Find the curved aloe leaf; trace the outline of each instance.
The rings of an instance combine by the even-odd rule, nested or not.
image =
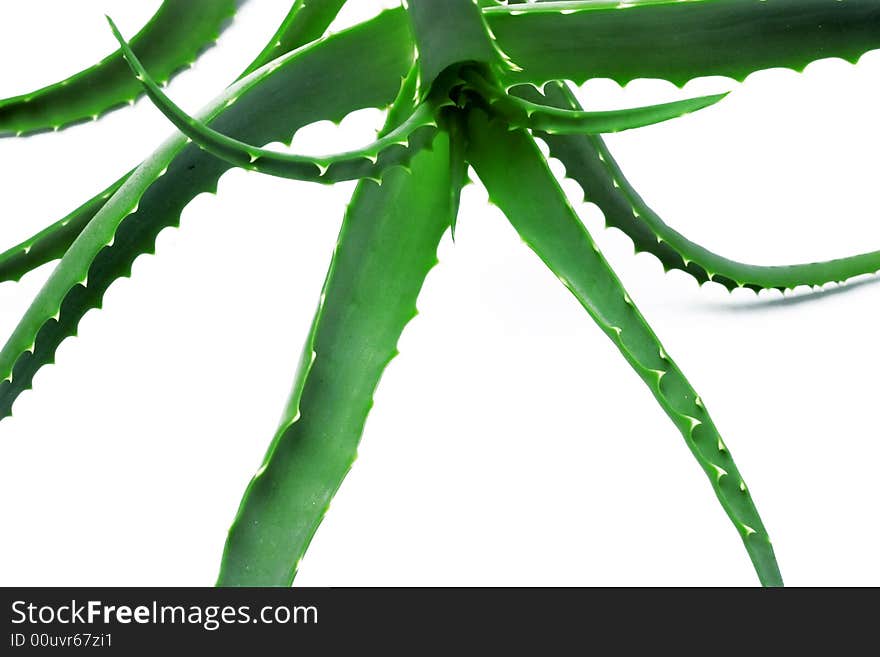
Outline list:
[[[132,172],[128,172],[105,190],[97,194],[79,208],[20,244],[9,249],[0,256],[0,281],[20,279],[24,274],[41,265],[61,257],[109,197],[108,192],[118,190]],[[269,62],[321,36],[335,17],[344,0],[310,0],[306,3],[298,0],[291,9],[281,27],[257,58],[247,68],[238,79],[242,78]]]
[[[264,463],[248,486],[226,543],[218,586],[288,586],[293,580],[300,560],[323,517],[332,498],[353,463],[375,389],[384,368],[397,352],[397,341],[406,324],[416,315],[416,299],[427,273],[436,263],[437,246],[450,221],[450,168],[448,135],[440,132],[431,151],[420,152],[412,161],[411,172],[398,168],[388,171],[380,186],[370,181],[360,182],[349,206],[287,409]]]
[[[507,94],[473,72],[466,72],[463,77],[489,104],[489,109],[502,117],[512,126],[533,129],[552,134],[592,134],[617,132],[646,126],[670,120],[716,104],[726,97],[726,93],[698,97],[649,106],[605,111],[588,111],[558,108]]]
[[[324,156],[309,156],[281,153],[242,142],[215,131],[190,116],[169,99],[152,79],[111,20],[107,19],[133,71],[144,87],[148,96],[166,117],[183,133],[206,151],[237,167],[286,178],[330,184],[346,180],[367,178],[380,179],[382,172],[391,167],[407,164],[412,156],[431,142],[437,130],[433,103],[422,103],[402,123],[368,146],[354,151]]]
[[[76,122],[94,119],[108,110],[134,100],[141,92],[140,85],[131,78],[120,51],[116,51],[95,65],[64,80],[44,88],[0,101],[0,134],[20,134],[43,130],[59,129]],[[236,0],[165,0],[149,23],[131,40],[159,80],[164,81],[177,71],[191,64],[201,50],[216,40],[224,23],[236,12]]]
[[[763,289],[792,289],[801,285],[820,286],[830,282],[842,282],[857,276],[876,273],[880,268],[880,250],[822,262],[777,266],[760,266],[742,263],[720,256],[689,240],[666,224],[638,194],[625,177],[602,139],[591,136],[561,136],[540,134],[550,148],[550,154],[565,165],[567,175],[584,189],[585,199],[596,204],[604,214],[606,223],[619,229],[632,239],[636,250],[653,253],[666,270],[675,268],[690,274],[701,284],[711,280],[731,290],[742,286],[757,291]],[[576,98],[563,84],[552,83],[545,86],[545,101],[564,107],[579,107]],[[518,91],[530,98],[540,98],[539,91],[525,86]]]
[[[699,397],[652,331],[601,254],[565,197],[533,139],[523,131],[510,131],[503,122],[490,122],[482,112],[472,112],[469,125],[469,159],[489,192],[490,199],[501,208],[519,234],[580,302],[649,387],[659,403],[681,432],[689,448],[708,477],[717,497],[741,537],[762,584],[772,586],[782,585],[782,581],[771,543],[749,492],[732,458]]]
[[[64,338],[75,334],[78,321],[91,308],[99,307],[104,293],[113,281],[129,274],[132,262],[140,254],[153,252],[155,238],[162,229],[178,223],[181,210],[200,192],[216,190],[217,179],[229,166],[201,152],[182,135],[176,135],[146,160],[105,204],[71,246],[14,331],[0,353],[0,418],[9,415],[16,396],[30,387],[33,376],[42,365],[52,362],[56,348]],[[274,61],[229,88],[201,117],[219,130],[241,139],[261,143],[289,138],[298,128],[318,120],[340,120],[349,112],[364,107],[384,107],[395,97],[400,81],[413,63],[408,27],[401,10],[393,10],[365,23]],[[360,57],[363,52],[375,53],[371,58]]]
[[[681,86],[694,77],[719,75],[741,80],[754,71],[778,66],[799,70],[818,58],[839,57],[854,63],[867,51],[880,47],[880,8],[875,0],[634,0],[627,2],[589,0],[578,2],[544,2],[485,8],[482,12],[502,48],[523,71],[518,76],[521,81],[539,83],[563,78],[582,84],[588,78],[611,78],[622,84],[637,78],[662,78]]]
[[[728,94],[722,93],[653,105],[619,110],[594,111],[562,110],[510,97],[509,105],[506,100],[498,103],[492,107],[502,106],[502,111],[511,124],[544,132],[550,134],[593,134],[618,132],[647,126],[671,120],[711,106],[723,100]]]

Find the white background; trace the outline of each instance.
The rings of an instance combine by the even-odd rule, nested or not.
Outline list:
[[[312,543],[296,583],[303,585],[750,585],[757,583],[743,548],[682,439],[617,351],[473,185],[466,189],[456,244],[447,237],[395,359],[383,377],[355,465]],[[86,315],[77,338],[67,340],[0,428],[0,582],[4,585],[210,585],[216,574],[227,528],[279,417],[352,184],[327,189],[233,170],[222,178],[218,196],[200,195],[183,213],[182,228],[161,233],[157,255],[138,258],[131,278],[114,283],[101,310]],[[634,256],[628,238],[604,228],[596,207],[578,203],[579,211],[640,307],[708,405],[758,503],[789,585],[880,584],[877,465],[880,458],[878,305],[880,288],[874,281],[784,295],[698,286],[681,272],[665,273],[651,255]],[[631,182],[675,228],[727,256],[764,265],[808,261],[880,248],[880,212],[876,192],[880,135],[880,53],[852,66],[838,59],[815,63],[802,75],[780,69],[756,74],[741,85],[725,79],[699,79],[680,91],[662,81],[636,81],[624,89],[602,79],[585,85],[583,97],[590,108],[633,105],[734,89],[721,105],[666,124],[608,138]],[[144,157],[171,131],[148,101],[61,133],[0,140],[0,227],[4,249],[67,213]],[[21,93],[76,72],[115,47],[102,15],[109,11],[131,37],[160,2],[42,0],[26,3],[2,2],[0,97]],[[289,7],[284,0],[250,0],[214,48],[170,85],[170,94],[192,112],[208,101],[260,50]],[[299,132],[295,147],[315,153],[367,142],[382,119],[378,110],[352,114],[339,128],[322,123]],[[0,332],[7,336],[54,265],[46,265],[17,283],[0,284]],[[342,18],[349,23],[381,4],[357,0]]]

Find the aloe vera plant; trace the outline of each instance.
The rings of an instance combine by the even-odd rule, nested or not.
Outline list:
[[[232,2],[188,3],[166,0],[152,21],[129,41],[110,20],[120,50],[97,65],[58,84],[0,102],[0,132],[10,137],[68,127],[145,94],[179,130],[137,167],[57,222],[0,255],[0,279],[14,280],[46,262],[61,259],[0,352],[0,415],[9,416],[14,403],[89,309],[98,307],[112,282],[129,275],[134,258],[152,251],[159,231],[178,222],[182,210],[199,192],[214,191],[220,174],[233,167],[323,184],[357,180],[286,408],[263,462],[245,492],[226,541],[218,585],[289,585],[328,505],[351,467],[378,382],[415,310],[417,298],[445,232],[456,229],[461,193],[471,169],[516,231],[603,330],[678,429],[741,540],[762,585],[783,584],[769,535],[743,477],[700,397],[646,321],[571,206],[535,139],[541,139],[612,225],[668,268],[733,289],[786,289],[841,281],[880,270],[880,250],[824,262],[782,266],[754,266],[725,258],[689,240],[662,221],[627,181],[600,135],[671,120],[722,102],[723,94],[649,106],[597,112],[583,110],[567,83],[607,77],[623,84],[639,78],[662,78],[679,85],[699,76],[720,75],[741,80],[754,71],[774,67],[801,69],[818,58],[839,57],[852,61],[880,45],[880,4],[870,0],[635,0],[625,3],[585,0],[524,3],[463,0],[413,0],[344,31],[323,36],[345,0],[298,0],[256,60],[197,117],[185,113],[158,84],[190,62],[235,10]],[[322,120],[339,120],[360,108],[388,108],[385,128],[369,146],[329,155],[293,155],[263,147],[270,142],[287,141],[298,128]]]

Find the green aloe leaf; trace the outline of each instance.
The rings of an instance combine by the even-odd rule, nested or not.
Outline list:
[[[552,134],[592,134],[617,132],[660,123],[712,106],[725,98],[726,93],[698,97],[649,106],[603,111],[587,111],[554,107],[506,93],[474,72],[464,72],[463,77],[473,89],[488,101],[490,110],[502,117],[512,126],[533,129]],[[528,89],[535,89],[530,85],[522,85]],[[510,89],[515,94],[518,86]]]
[[[321,37],[338,14],[346,0],[295,0],[290,10],[276,32],[261,52],[239,77],[244,77],[269,62],[289,52]],[[137,48],[137,44],[132,40],[132,47]]]
[[[397,352],[397,342],[406,324],[416,315],[416,298],[429,271],[436,263],[437,244],[450,223],[450,168],[448,135],[443,131],[436,137],[431,151],[423,151],[412,160],[411,173],[398,167],[387,172],[380,186],[370,180],[359,183],[347,212],[287,409],[264,463],[250,483],[228,537],[218,582],[220,586],[288,586],[294,579],[297,567],[331,500],[354,461],[361,435],[382,371]]]
[[[0,281],[18,281],[25,274],[42,265],[62,257],[73,242],[108,200],[121,186],[130,173],[58,221],[15,246],[0,254]]]
[[[152,79],[136,55],[125,41],[112,20],[108,18],[112,29],[137,79],[143,84],[148,96],[166,117],[183,133],[203,149],[237,167],[286,178],[330,184],[346,180],[369,178],[378,180],[389,167],[406,165],[413,155],[430,144],[438,129],[434,116],[435,108],[433,103],[422,103],[400,124],[372,143],[360,149],[324,156],[307,156],[283,153],[245,143],[215,131],[189,115],[171,101]]]
[[[484,21],[479,7],[474,0],[445,0],[441,3],[434,0],[409,0],[408,9],[418,52],[418,59],[420,68],[419,97],[424,98],[437,78],[448,69],[455,68],[466,63],[482,65],[497,73],[507,70],[511,65],[504,54],[499,50]]]
[[[617,110],[595,111],[561,110],[511,98],[510,113],[507,117],[512,125],[538,130],[550,134],[589,134],[612,133],[643,127],[671,120],[711,106],[723,100],[728,94],[722,93],[669,102],[655,105]]]
[[[510,131],[502,121],[490,122],[484,112],[471,112],[469,127],[469,159],[489,192],[490,200],[501,208],[519,234],[579,301],[648,386],[661,406],[681,432],[687,445],[706,474],[721,504],[741,538],[763,585],[781,586],[782,580],[769,538],[746,485],[700,398],[654,334],[599,251],[564,195],[533,139],[525,131]]]
[[[518,76],[522,82],[540,83],[564,78],[580,84],[589,78],[610,78],[622,84],[637,78],[663,78],[681,86],[695,77],[718,75],[741,80],[754,71],[780,66],[800,71],[813,60],[836,56],[855,63],[864,52],[880,47],[880,8],[875,0],[638,0],[627,2],[586,0],[579,2],[544,2],[485,8],[483,13],[500,46],[523,70]]]
[[[551,156],[557,158],[566,167],[566,176],[576,181],[584,189],[585,200],[595,203],[603,212],[607,225],[616,227],[632,239],[636,250],[651,253],[657,257],[665,269],[679,269],[691,275],[701,284],[710,281],[720,283],[730,290],[740,287],[754,289],[792,289],[801,285],[820,286],[830,282],[842,282],[857,276],[876,273],[880,268],[880,250],[822,262],[776,266],[758,266],[734,261],[719,255],[689,240],[666,224],[639,195],[626,178],[602,139],[597,136],[565,136],[540,133],[540,137],[548,144]],[[519,93],[564,107],[579,108],[577,100],[564,84],[551,83],[545,86],[544,97],[531,86],[520,87]]]
[[[75,333],[79,320],[90,309],[99,307],[104,293],[114,280],[129,275],[131,264],[138,255],[153,252],[156,235],[165,227],[178,224],[181,211],[199,193],[216,190],[217,179],[230,166],[205,154],[182,135],[176,135],[140,165],[91,221],[68,250],[0,352],[0,418],[9,415],[16,396],[30,387],[33,376],[43,364],[51,363],[59,342]],[[384,107],[392,101],[413,61],[408,26],[401,10],[395,10],[306,48],[290,54],[255,72],[226,91],[200,117],[222,132],[259,144],[288,138],[300,127],[319,120],[340,120],[351,111],[364,107]],[[375,52],[373,58],[360,57],[363,52]]]
[[[141,92],[140,85],[131,78],[120,51],[116,51],[93,66],[66,79],[41,89],[0,101],[0,134],[22,134],[37,131],[63,128],[73,123],[93,119],[109,110],[134,100]],[[164,0],[158,11],[132,41],[158,79],[165,81],[175,72],[190,65],[204,48],[216,40],[224,23],[236,12],[236,0]]]
[[[467,129],[462,115],[458,113],[452,115],[448,123],[448,130],[450,142],[450,217],[451,236],[454,241],[462,190],[469,181],[468,173],[469,167],[466,159],[467,149]]]
[[[0,352],[0,419],[10,414],[14,401],[90,309],[98,307],[114,280],[128,275],[136,256],[153,251],[160,230],[178,224],[182,209],[201,191],[215,191],[219,177],[232,166],[317,182],[361,179],[348,209],[283,418],[261,466],[248,487],[228,537],[218,582],[222,585],[288,585],[331,500],[352,464],[381,374],[392,359],[447,226],[453,231],[470,163],[519,234],[584,307],[643,380],[682,435],[736,529],[763,585],[783,584],[772,546],[747,486],[699,396],[649,327],[569,204],[534,140],[543,138],[592,201],[641,248],[702,281],[714,280],[728,287],[783,288],[837,281],[878,270],[880,251],[828,262],[759,268],[723,258],[690,241],[663,222],[629,185],[598,133],[648,125],[717,103],[723,95],[609,112],[585,112],[561,80],[663,78],[680,85],[695,76],[724,75],[740,80],[755,70],[781,66],[799,70],[815,59],[834,56],[853,61],[880,44],[880,1],[868,0],[579,0],[523,3],[519,0],[415,0],[337,35],[319,39],[345,0],[292,0],[284,23],[239,80],[197,116],[189,116],[169,100],[151,74],[163,79],[192,60],[237,6],[238,0],[167,0],[129,47],[117,32],[121,51],[64,82],[0,103],[0,133],[18,134],[88,119],[137,95],[141,87],[180,130],[130,173],[56,223],[0,255],[0,280],[12,280],[59,255],[62,259]],[[342,154],[310,157],[281,154],[263,147],[317,120],[340,120],[352,110],[389,105],[386,128],[372,145]]]
[[[68,215],[0,255],[0,281],[20,279],[24,274],[46,263],[61,257],[110,196],[109,192],[115,192],[130,175],[131,171]],[[318,38],[323,34],[338,12],[345,0],[297,0],[279,29],[257,58],[251,63],[238,79],[242,78],[274,59]]]

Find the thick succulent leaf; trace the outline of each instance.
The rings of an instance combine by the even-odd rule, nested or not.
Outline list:
[[[880,5],[874,0],[636,0],[627,2],[591,0],[578,2],[545,2],[486,8],[482,12],[502,48],[522,69],[518,79],[536,84],[562,78],[581,83],[590,78],[611,78],[623,84],[637,78],[663,78],[681,86],[694,77],[718,75],[741,80],[754,71],[777,66],[801,70],[810,62],[821,58],[838,57],[854,62],[865,52],[880,47]]]
[[[141,92],[141,87],[131,76],[119,50],[95,65],[64,80],[44,88],[0,101],[0,134],[18,134],[64,127],[72,123],[96,118],[108,110],[134,100]],[[151,20],[131,41],[158,79],[165,81],[175,72],[191,64],[202,49],[216,40],[224,23],[236,12],[236,0],[165,0]]]
[[[99,307],[105,290],[114,280],[127,275],[136,256],[153,252],[156,235],[165,227],[178,224],[181,211],[198,193],[216,190],[217,179],[229,166],[189,143],[183,135],[176,135],[142,164],[100,210],[68,250],[0,353],[0,417],[8,416],[17,394],[29,388],[34,374],[42,365],[52,362],[56,348],[63,339],[75,333],[78,322],[89,309]],[[361,107],[384,107],[395,97],[400,81],[412,65],[412,51],[407,21],[401,10],[391,10],[370,21],[274,61],[233,86],[200,116],[222,132],[257,144],[289,138],[300,127],[319,120],[340,120],[348,113]],[[361,56],[365,51],[373,54],[368,59]]]
[[[692,98],[649,106],[604,111],[561,110],[511,97],[506,98],[493,105],[511,124],[536,130],[551,134],[594,134],[618,132],[647,126],[677,118],[711,106],[724,99],[727,93]]]
[[[420,68],[419,97],[424,98],[435,80],[446,70],[466,63],[478,63],[497,71],[505,70],[511,67],[505,55],[499,50],[484,21],[479,7],[474,0],[445,0],[441,3],[434,0],[409,0],[408,9],[418,52],[418,59]]]
[[[502,209],[518,233],[580,302],[649,387],[661,406],[681,432],[689,448],[708,477],[719,500],[741,537],[763,585],[781,585],[782,581],[769,538],[742,477],[700,398],[654,334],[599,251],[562,192],[533,139],[525,131],[510,131],[502,121],[489,121],[483,112],[472,112],[469,125],[469,159],[489,192],[490,199]]]
[[[213,130],[197,119],[190,116],[172,101],[153,80],[136,55],[125,41],[112,20],[108,19],[112,29],[134,74],[143,85],[149,98],[178,129],[203,149],[237,167],[286,178],[330,184],[346,180],[369,178],[380,180],[382,172],[393,166],[406,165],[414,154],[431,143],[437,131],[433,105],[426,102],[419,105],[407,119],[376,141],[360,149],[337,154],[321,156],[306,156],[279,152],[245,143]]]
[[[625,177],[601,137],[539,134],[549,146],[551,156],[557,158],[566,167],[566,175],[580,184],[588,201],[595,203],[603,212],[607,225],[616,227],[632,239],[636,250],[653,253],[666,270],[675,268],[690,274],[701,284],[710,280],[721,284],[730,290],[740,287],[746,287],[757,291],[761,289],[792,289],[801,285],[820,286],[830,282],[841,282],[860,275],[876,273],[880,268],[880,250],[823,262],[777,266],[758,266],[734,261],[712,252],[689,240],[666,224],[638,194]],[[545,88],[543,97],[534,87],[521,87],[519,92],[532,99],[539,99],[563,107],[579,108],[576,97],[562,84],[550,83]]]
[[[431,151],[420,152],[412,161],[411,172],[398,168],[388,171],[381,184],[362,180],[355,193],[342,228],[288,408],[265,461],[249,485],[227,540],[218,586],[283,586],[291,584],[299,563],[332,498],[353,463],[375,389],[384,368],[397,352],[397,342],[406,324],[416,315],[416,297],[429,270],[435,265],[438,242],[449,225],[450,182],[449,145],[447,133],[438,134]]]
[[[240,76],[243,77],[271,61],[289,52],[321,37],[338,14],[346,0],[295,0],[284,20],[265,47]],[[132,41],[132,46],[137,49],[137,44]]]
[[[450,142],[450,213],[451,237],[455,240],[455,232],[459,210],[462,190],[469,181],[468,174],[468,164],[466,159],[467,149],[466,125],[462,114],[456,113],[451,118],[448,124],[448,131]]]
[[[109,187],[96,195],[73,212],[18,245],[9,249],[0,256],[0,281],[20,279],[27,272],[47,262],[61,257],[92,218],[103,206],[107,200],[125,181],[132,172],[128,172]],[[298,0],[291,9],[281,27],[260,54],[238,78],[241,79],[266,63],[320,37],[335,17],[345,0],[309,0],[308,4]]]
[[[588,134],[611,133],[642,127],[670,120],[713,105],[725,98],[727,94],[710,95],[649,106],[605,111],[586,111],[554,107],[503,92],[500,88],[484,79],[478,73],[472,71],[463,73],[463,80],[488,103],[489,110],[503,117],[512,126],[538,130],[551,134]],[[518,88],[535,89],[532,85],[521,85],[510,90],[515,94]]]
[[[0,254],[0,281],[18,281],[26,273],[46,263],[62,257],[72,243],[113,194],[118,190],[130,173],[60,220],[17,245]]]

